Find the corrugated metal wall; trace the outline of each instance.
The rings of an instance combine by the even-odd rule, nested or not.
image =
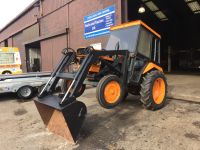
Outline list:
[[[20,54],[22,62],[22,68],[25,73],[27,71],[26,64],[26,58],[25,45],[24,47],[23,43],[37,37],[39,37],[39,28],[38,24],[36,24],[32,26],[15,35],[12,38],[12,44],[13,42],[12,46],[18,47],[20,51]]]
[[[5,45],[4,41],[3,43],[2,41],[0,44],[0,47],[4,47]]]
[[[56,66],[62,55],[61,52],[63,48],[66,48],[67,43],[66,39],[66,35],[64,35],[59,37],[58,37],[42,41],[41,42],[41,50],[42,66],[42,71],[52,71],[55,66]]]
[[[32,25],[33,24],[35,24],[37,22],[38,8],[34,8],[28,12],[27,13],[27,14],[23,16],[7,28],[2,32],[0,34],[0,41],[2,41],[10,37],[10,36],[15,34]]]
[[[50,0],[45,0],[42,2],[43,8],[43,13],[44,17],[40,19],[41,35],[46,35],[55,32],[59,30],[64,29],[69,26],[70,32],[69,37],[70,35],[70,47],[76,49],[81,46],[86,46],[91,44],[100,42],[105,46],[107,40],[107,36],[104,36],[88,40],[85,40],[83,36],[84,34],[84,25],[83,20],[84,16],[88,15],[97,11],[101,9],[103,9],[109,6],[114,5],[116,6],[116,24],[120,24],[122,20],[121,17],[121,0],[83,0],[76,0],[66,5],[65,4],[71,0],[56,0],[58,1]],[[69,19],[68,17],[69,14]]]
[[[24,72],[26,69],[26,64],[25,49],[23,43],[31,40],[39,36],[40,31],[40,36],[44,37],[50,35],[55,35],[53,34],[64,30],[69,27],[69,46],[73,48],[73,49],[77,49],[78,47],[87,46],[93,43],[97,43],[101,42],[104,46],[107,40],[108,36],[104,36],[88,40],[84,40],[84,16],[88,15],[101,9],[102,9],[115,4],[117,13],[116,19],[116,23],[119,24],[121,23],[121,0],[73,0],[75,1],[71,2],[72,0],[43,0],[42,3],[43,16],[39,20],[39,25],[35,23],[37,23],[37,19],[36,14],[38,14],[38,8],[34,8],[32,9],[6,29],[0,35],[0,40],[10,37],[15,34],[11,43],[11,39],[7,41],[9,44],[13,43],[13,46],[16,46],[20,48]],[[59,60],[61,54],[61,50],[67,46],[67,38],[65,34],[64,36],[53,38],[46,40],[41,41],[42,70],[43,71],[48,71],[52,70]],[[31,26],[30,29],[26,27]],[[25,30],[22,32],[19,30]],[[69,2],[72,3],[67,4]]]
[[[70,47],[76,49],[81,46],[87,46],[93,43],[102,43],[103,47],[106,44],[108,36],[103,36],[87,40],[84,39],[84,16],[88,15],[97,11],[103,9],[112,5],[115,5],[116,7],[116,24],[121,24],[121,0],[80,0],[76,0],[69,4],[69,16],[70,40]],[[80,5],[82,9],[80,9]]]
[[[97,43],[101,42],[104,46],[107,40],[108,36],[104,36],[88,40],[85,40],[83,36],[84,34],[84,25],[83,21],[83,17],[94,12],[112,5],[116,5],[117,16],[116,17],[117,20],[116,23],[119,24],[121,23],[121,0],[108,0],[110,1],[104,0],[76,0],[66,6],[67,0],[57,0],[59,1],[51,0],[44,0],[42,4],[43,4],[43,15],[45,16],[40,19],[41,35],[47,35],[68,27],[70,28],[69,35],[69,46],[75,49],[79,48],[77,47],[87,46],[93,43]],[[66,35],[65,37],[47,40],[41,42],[42,64],[42,71],[48,71],[52,70],[52,67],[55,66],[59,59],[61,54],[60,53],[61,50],[66,47]]]
[[[13,41],[12,37],[8,39],[8,46],[11,47],[13,46]]]
[[[56,66],[60,59],[62,55],[61,52],[63,49],[67,47],[67,40],[66,36],[68,35],[63,35],[65,36],[61,36],[53,39],[53,48],[52,46],[53,50],[53,68],[56,67]]]
[[[52,12],[66,4],[71,1],[73,0],[45,0],[42,2],[43,8],[43,15],[46,15]]]
[[[40,23],[41,31],[41,35],[47,35],[51,33],[56,33],[54,32],[59,31],[63,29],[67,28],[68,14],[68,7],[65,6],[51,14],[42,18],[41,17]]]
[[[20,51],[20,53],[22,64],[22,68],[25,73],[26,69],[26,60],[25,49],[22,43],[23,43],[24,39],[23,36],[23,32],[21,32],[19,33],[14,36],[13,37],[13,45],[14,47],[18,47]]]
[[[40,30],[41,36],[43,36],[58,32],[59,31],[68,28],[68,6],[65,4],[72,0],[56,0],[58,1],[52,0],[44,0],[42,4],[43,8],[43,15],[45,16],[40,19]],[[42,67],[42,71],[52,71],[55,66],[56,66],[62,55],[61,53],[62,49],[67,47],[67,35],[63,35],[55,38],[53,38],[39,42],[41,43],[41,49]]]
[[[39,24],[38,23],[34,25],[24,30],[23,29],[23,34],[24,42],[31,40],[37,37],[39,37]]]
[[[41,61],[42,68],[41,66],[42,70],[43,71],[52,71],[53,61],[52,62],[53,54],[52,43],[51,39],[43,41],[40,42],[41,50],[41,56],[42,62]]]

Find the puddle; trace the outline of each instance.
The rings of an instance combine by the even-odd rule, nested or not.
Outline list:
[[[200,121],[196,121],[196,122],[191,123],[196,127],[200,129]]]
[[[192,133],[187,133],[184,135],[187,139],[188,138],[196,140],[199,140],[199,135],[196,135]]]
[[[23,108],[20,108],[16,110],[15,109],[14,114],[15,116],[19,116],[23,115],[27,113],[27,110]]]

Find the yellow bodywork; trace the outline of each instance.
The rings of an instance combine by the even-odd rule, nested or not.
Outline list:
[[[20,69],[21,65],[21,61],[19,51],[20,50],[16,47],[0,47],[0,54],[13,53],[14,55],[13,59],[13,63],[5,63],[1,62],[0,65],[0,74],[2,74],[6,72],[8,73],[15,74],[21,74],[22,72],[21,67]]]
[[[162,72],[163,72],[163,69],[159,66],[151,62],[146,66],[146,67],[144,71],[143,70],[143,74],[144,74],[155,68],[156,69]]]
[[[0,47],[0,52],[19,52],[19,49],[16,47]]]

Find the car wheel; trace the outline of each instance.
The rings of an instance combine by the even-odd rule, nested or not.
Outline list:
[[[20,88],[17,92],[18,97],[22,99],[28,99],[32,98],[33,94],[34,94],[34,90],[33,87],[29,86],[24,86]]]

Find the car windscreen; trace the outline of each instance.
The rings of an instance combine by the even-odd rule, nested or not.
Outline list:
[[[134,26],[130,27],[117,30],[111,31],[110,37],[108,41],[107,45],[105,49],[108,50],[117,50],[115,49],[124,50],[129,50],[131,52],[135,52],[136,47],[137,43],[138,36],[139,32],[139,26]]]
[[[14,62],[14,53],[0,53],[0,64],[13,64]]]

